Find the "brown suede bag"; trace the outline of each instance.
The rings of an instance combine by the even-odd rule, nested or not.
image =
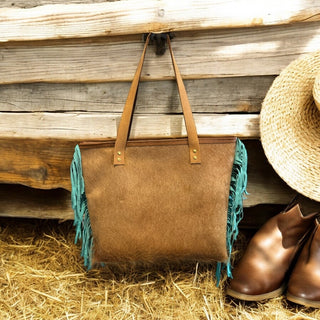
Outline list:
[[[88,268],[99,262],[138,262],[187,261],[225,262],[230,269],[229,261],[232,244],[238,233],[237,225],[242,216],[242,198],[246,185],[246,152],[242,143],[234,137],[198,137],[194,121],[182,79],[173,55],[168,36],[168,44],[176,77],[184,117],[187,130],[187,138],[145,139],[128,140],[137,91],[145,54],[150,35],[148,36],[123,112],[116,139],[81,143],[76,149],[71,167],[72,193],[72,205],[75,212],[76,239],[82,238],[82,255]]]

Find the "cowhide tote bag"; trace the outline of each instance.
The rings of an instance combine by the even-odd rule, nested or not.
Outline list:
[[[217,274],[218,278],[222,267],[227,265],[227,274],[231,275],[230,258],[233,243],[238,233],[238,224],[243,215],[242,202],[246,186],[247,153],[244,146],[240,140],[235,137],[227,137],[198,136],[186,91],[170,45],[170,38],[167,39],[177,83],[187,133],[187,137],[128,139],[141,71],[150,35],[147,40],[130,89],[119,126],[116,139],[109,139],[83,142],[76,146],[71,168],[72,194],[72,204],[75,214],[76,240],[82,239],[82,253],[85,265],[89,268],[98,263],[113,263],[142,262],[158,263],[164,261],[191,261],[218,262]]]

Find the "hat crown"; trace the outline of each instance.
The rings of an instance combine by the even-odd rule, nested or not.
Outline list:
[[[260,130],[261,142],[267,158],[274,169],[285,182],[292,188],[304,195],[312,199],[320,202],[320,111],[320,50],[311,54],[305,55],[290,63],[280,74],[274,81],[267,94],[262,105],[260,116]]]

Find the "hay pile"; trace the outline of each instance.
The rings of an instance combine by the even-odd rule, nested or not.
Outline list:
[[[55,319],[160,319],[205,319],[320,319],[320,311],[301,307],[288,303],[284,298],[278,298],[262,304],[254,303],[246,304],[224,297],[223,289],[227,284],[224,278],[221,289],[216,289],[214,281],[214,271],[211,266],[201,265],[168,266],[122,270],[113,268],[86,272],[82,266],[78,245],[73,244],[74,230],[70,221],[60,223],[56,221],[12,219],[1,218],[0,223],[0,319]]]

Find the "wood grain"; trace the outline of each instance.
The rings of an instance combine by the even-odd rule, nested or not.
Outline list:
[[[95,113],[91,112],[59,113],[49,113],[45,112],[33,113],[22,113],[0,113],[0,138],[23,138],[44,139],[48,138],[71,139],[73,140],[80,139],[114,138],[116,136],[118,124],[120,120],[121,113]],[[234,135],[246,138],[255,138],[259,137],[259,115],[255,114],[195,114],[194,116],[199,135]],[[132,124],[131,133],[131,138],[146,137],[167,137],[186,136],[184,121],[182,115],[170,115],[160,114],[156,116],[152,115],[140,115],[134,116]]]
[[[57,4],[66,4],[66,0],[15,0],[1,0],[0,4],[0,8],[23,8],[23,9],[36,7],[39,6]],[[117,1],[119,0],[68,0],[68,4],[83,4],[107,2]]]
[[[108,2],[97,0],[70,1],[67,5],[59,0],[31,0],[23,3],[19,0],[13,5],[9,0],[3,0],[0,6],[0,216],[17,216],[47,218],[72,219],[73,215],[70,205],[70,187],[69,168],[75,144],[83,140],[115,137],[121,113],[134,72],[142,50],[141,33],[151,31],[177,31],[172,45],[185,82],[200,135],[236,135],[244,139],[259,139],[259,113],[262,100],[275,77],[293,60],[304,54],[320,50],[320,5],[311,0],[257,1],[251,0],[231,1],[209,0],[182,2],[165,0]],[[172,137],[186,134],[175,84],[169,54],[158,57],[150,46],[146,57],[131,137]],[[278,176],[267,161],[259,140],[245,140],[249,156],[248,177],[248,196],[244,204],[247,209],[260,204],[287,204],[295,193]]]
[[[73,209],[72,211],[70,198],[71,198],[70,192],[62,189],[46,190],[41,190],[27,187],[20,185],[0,184],[0,217],[15,217],[47,219],[51,219],[70,220],[74,218]]]
[[[48,190],[41,190],[18,185],[0,184],[0,217],[5,218],[12,217],[46,219],[73,220],[74,216],[70,199],[71,197],[70,192],[62,189]],[[244,218],[240,224],[240,228],[256,228],[263,224],[268,218],[277,213],[282,209],[283,205],[270,205],[266,206],[261,205],[257,206],[244,208],[245,212]]]
[[[62,189],[48,190],[41,190],[18,185],[0,184],[0,217],[5,218],[12,217],[46,219],[58,219],[62,221],[74,219],[74,214],[71,207],[70,192]],[[287,203],[286,201],[282,204],[260,204],[253,206],[248,206],[244,202],[244,217],[239,226],[242,229],[257,229],[270,218],[284,209]],[[304,198],[303,203],[304,212],[319,210],[319,204],[308,199]]]
[[[72,157],[74,147],[77,142],[101,138],[116,137],[117,128],[120,118],[120,114],[106,114],[85,112],[81,113],[14,113],[0,113],[0,183],[13,183],[24,184],[36,188],[49,189],[61,187],[70,190],[69,167]],[[200,135],[233,135],[253,138],[259,136],[259,115],[195,114],[195,121]],[[162,137],[185,136],[186,132],[182,115],[138,115],[134,117],[131,132],[131,138],[146,137]]]
[[[62,189],[46,190],[41,190],[18,185],[0,184],[0,217],[5,218],[12,217],[46,219],[73,220],[74,216],[70,199],[71,197],[70,192]],[[245,212],[244,218],[240,224],[240,228],[256,228],[263,224],[268,218],[280,211],[283,205],[272,205],[264,206],[261,205],[257,206],[244,208]]]
[[[70,190],[70,172],[69,168],[72,159],[73,151],[77,141],[68,140],[46,139],[6,139],[0,138],[0,150],[1,154],[0,161],[0,183],[20,184],[41,189],[47,189],[62,188]]]
[[[70,191],[69,167],[72,157],[75,141],[53,140],[49,141],[20,139],[10,139],[6,141],[0,140],[0,151],[5,157],[0,157],[0,183],[11,183],[22,184],[33,188],[29,188],[13,185],[0,184],[0,216],[19,216],[45,218],[72,219],[73,215],[70,204],[70,193],[63,190],[43,190],[54,188],[63,188]],[[244,201],[244,206],[248,208],[261,204],[286,204],[291,200],[295,192],[285,184],[272,168],[265,157],[259,140],[244,140],[248,153],[249,164],[248,169],[248,189],[249,194]],[[7,167],[10,162],[10,170],[3,170],[3,164]],[[259,215],[263,216],[263,212]]]
[[[74,4],[62,4],[46,5],[25,9],[12,7],[0,9],[0,42],[10,41],[53,39],[120,35],[127,34],[139,34],[152,31],[157,32],[191,30],[203,30],[221,28],[235,28],[262,25],[277,25],[298,22],[320,20],[320,5],[312,0],[282,0],[281,2],[273,0],[262,0],[258,2],[254,0],[230,1],[211,0],[191,1],[151,0],[147,1],[135,0],[126,1]]]
[[[63,188],[67,190],[71,190],[70,177],[69,169],[75,145],[78,141],[74,140],[56,139],[25,139],[9,138],[0,140],[0,151],[3,156],[0,159],[0,183],[11,183],[20,184],[41,189],[46,189]],[[248,190],[249,194],[245,202],[245,206],[252,206],[261,203],[286,203],[292,198],[294,191],[286,185],[274,171],[266,159],[259,140],[253,140],[245,142],[248,152]]]
[[[174,53],[181,72],[184,79],[218,78],[245,76],[276,75],[293,60],[304,54],[320,50],[320,22],[307,23],[284,26],[217,30],[213,31],[179,33],[172,42]],[[99,39],[39,42],[29,42],[5,44],[0,45],[0,84],[39,82],[107,82],[132,81],[137,64],[143,48],[143,43],[140,36],[132,37],[110,37]],[[147,52],[146,59],[142,73],[142,80],[161,80],[172,79],[174,76],[169,53],[156,57],[152,47]]]
[[[69,83],[65,84],[55,83],[41,83],[0,85],[0,108],[2,112],[53,112],[80,111],[103,112],[122,112],[130,86],[130,82],[112,82],[108,83]],[[245,77],[192,80],[184,81],[192,109],[196,113],[259,112],[264,96],[274,80],[274,76],[263,76],[259,77]],[[172,81],[150,81],[141,83],[134,113],[181,113],[181,108],[176,83]]]

